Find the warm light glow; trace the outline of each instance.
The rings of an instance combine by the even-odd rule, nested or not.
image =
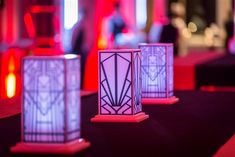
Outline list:
[[[204,32],[205,34],[205,36],[209,37],[213,37],[213,32],[211,28],[207,27]]]
[[[206,37],[204,39],[206,45],[208,46],[212,46],[213,44],[213,39]]]
[[[188,27],[189,30],[194,33],[195,32],[197,31],[197,25],[193,22],[189,22]]]
[[[107,47],[108,45],[108,44],[104,37],[100,37],[98,41],[98,47],[99,49],[103,49]]]
[[[212,29],[208,27],[207,27],[204,32],[205,35],[204,40],[206,45],[208,46],[212,46],[214,42],[213,39],[214,34]]]
[[[15,67],[14,57],[12,56],[11,55],[9,59],[8,70],[8,74],[5,79],[5,84],[6,94],[8,98],[11,98],[15,96],[16,92],[16,77],[14,73]]]
[[[11,72],[15,70],[15,68],[14,59],[12,55],[9,60],[8,71]]]
[[[191,38],[192,35],[190,31],[186,28],[185,27],[182,31],[182,33],[185,38]]]
[[[64,0],[64,28],[67,29],[71,29],[78,20],[78,0]]]
[[[145,28],[147,19],[147,4],[146,0],[136,0],[136,22],[137,28],[141,29]]]
[[[77,55],[73,54],[67,54],[63,56],[67,59],[73,59],[79,57]]]
[[[7,97],[9,98],[13,98],[11,97],[15,96],[16,90],[16,77],[14,73],[12,72],[8,74],[5,81],[6,89]]]

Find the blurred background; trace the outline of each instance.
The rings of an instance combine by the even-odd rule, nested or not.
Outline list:
[[[72,53],[82,55],[82,75],[83,79],[82,88],[86,90],[97,90],[97,79],[92,76],[97,76],[97,56],[98,49],[117,48],[138,48],[138,43],[147,42],[147,43],[166,42],[174,42],[175,66],[175,89],[196,89],[195,76],[193,70],[187,71],[190,67],[208,59],[214,58],[223,55],[234,53],[233,34],[233,4],[232,0],[130,0],[26,0],[0,0],[0,66],[1,82],[0,86],[2,98],[10,98],[20,94],[21,88],[20,82],[21,78],[21,61],[24,56],[33,55],[55,55]]]

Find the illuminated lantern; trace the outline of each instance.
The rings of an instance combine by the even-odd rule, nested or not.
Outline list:
[[[64,56],[55,56],[51,57],[41,56],[30,56],[23,59],[22,71],[23,79],[22,111],[22,141],[15,146],[11,148],[11,152],[22,153],[41,153],[64,154],[72,154],[90,146],[90,143],[80,138],[80,133],[81,131],[80,124],[80,59],[75,55],[66,55]]]
[[[141,58],[140,49],[116,49],[114,50],[100,50],[98,56],[99,54],[99,60],[98,64],[99,72],[99,76],[98,107],[98,114],[90,120],[93,122],[139,122],[143,120],[148,118],[149,116],[142,112],[141,97]]]
[[[173,44],[169,44],[160,43],[156,44],[139,44],[139,48],[141,49],[142,55],[142,66],[141,64],[142,70],[142,104],[172,104],[178,101],[179,99],[174,96],[173,89]]]

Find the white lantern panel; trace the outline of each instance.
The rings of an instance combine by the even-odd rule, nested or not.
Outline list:
[[[165,98],[173,96],[173,45],[171,44],[140,44],[139,46],[142,52],[142,97],[145,98]]]
[[[78,58],[67,59],[63,57],[26,57],[23,62],[23,124],[23,142],[42,142],[51,143],[66,142],[80,137],[80,97],[79,93],[80,83],[80,63]]]
[[[140,51],[134,52],[130,50],[124,51],[117,50],[117,51],[113,50],[109,52],[108,50],[104,50],[99,52],[99,88],[100,92],[99,97],[99,107],[100,114],[109,115],[129,115],[134,114],[141,111],[141,107],[135,104],[140,102],[139,94],[139,90],[135,91],[140,88],[138,84],[141,80],[138,80],[140,76]],[[136,80],[135,77],[139,77]]]

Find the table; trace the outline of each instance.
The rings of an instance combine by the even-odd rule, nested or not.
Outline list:
[[[235,72],[234,74],[235,68],[235,55],[229,54],[223,56],[197,65],[196,68],[196,89],[198,89],[202,86],[229,86],[227,87],[233,86],[234,88],[235,84]]]
[[[212,92],[190,91],[179,91],[174,94],[181,99],[179,102],[173,105],[147,105],[143,106],[143,111],[150,115],[149,119],[140,123],[90,123],[90,118],[94,116],[97,112],[97,94],[82,98],[82,137],[91,142],[91,147],[84,151],[74,155],[76,157],[107,157],[144,156],[148,157],[152,156],[157,157],[209,157],[213,155],[235,132],[235,92]],[[20,114],[14,116],[2,119],[0,119],[0,157],[10,157],[14,156],[31,157],[45,156],[52,157],[52,155],[40,155],[36,154],[32,155],[14,155],[9,152],[9,147],[13,145],[20,140]]]

